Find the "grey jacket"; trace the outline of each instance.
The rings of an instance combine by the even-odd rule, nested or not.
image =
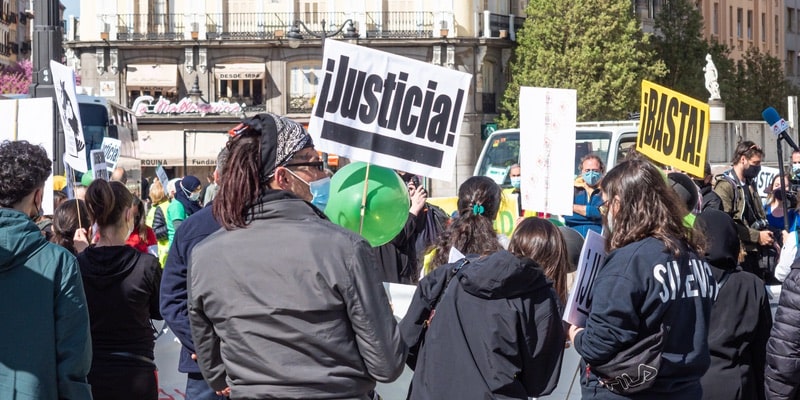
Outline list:
[[[378,278],[379,269],[368,244],[363,238],[331,223],[313,206],[285,192],[271,192],[266,194],[255,208],[251,224],[245,229],[217,231],[194,248],[189,261],[189,316],[200,369],[204,377],[215,391],[230,386],[232,399],[313,399],[320,398],[363,399],[375,385],[375,381],[391,382],[401,374],[407,350],[402,341],[384,289]]]

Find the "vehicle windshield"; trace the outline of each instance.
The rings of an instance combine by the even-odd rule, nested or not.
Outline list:
[[[108,122],[108,112],[105,106],[98,104],[88,104],[80,103],[79,107],[82,126],[86,148],[87,165],[90,165],[90,151],[93,150],[101,149],[104,136],[105,136]]]
[[[503,187],[511,187],[508,171],[511,165],[519,163],[519,132],[514,132],[494,134],[485,145],[485,149],[476,175],[491,177]],[[611,132],[605,131],[578,131],[576,135],[574,168],[573,169],[576,176],[580,173],[580,159],[591,152],[597,154],[607,166],[609,149],[611,141]]]

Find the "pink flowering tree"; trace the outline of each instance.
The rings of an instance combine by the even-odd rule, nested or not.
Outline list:
[[[11,65],[0,69],[0,94],[27,94],[32,81],[32,62],[29,60],[23,60]]]

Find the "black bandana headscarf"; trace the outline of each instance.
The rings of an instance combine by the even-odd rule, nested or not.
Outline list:
[[[230,133],[234,135],[240,134],[245,135],[260,135],[261,147],[260,154],[261,170],[260,177],[262,182],[266,181],[273,176],[277,167],[285,165],[296,153],[305,148],[313,146],[312,138],[300,124],[287,118],[270,113],[262,113],[245,120],[238,126],[232,129]]]

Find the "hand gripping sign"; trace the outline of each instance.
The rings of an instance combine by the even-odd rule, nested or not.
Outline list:
[[[459,135],[466,105],[471,75],[457,71],[364,47],[326,39],[319,88],[308,128],[317,149],[353,159],[409,172],[413,174],[452,181]]]
[[[651,159],[666,165],[674,167],[698,178],[703,178],[710,128],[709,105],[677,92],[645,80],[642,83],[640,121],[636,149]]]

